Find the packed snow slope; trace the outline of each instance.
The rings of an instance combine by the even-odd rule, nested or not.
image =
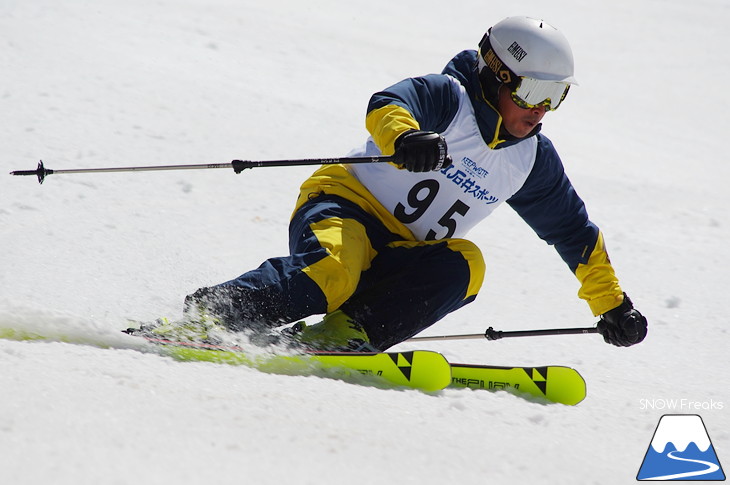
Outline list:
[[[573,45],[578,83],[559,110],[546,116],[543,132],[553,140],[593,220],[602,228],[622,285],[651,324],[646,343],[626,350],[608,346],[597,335],[399,345],[398,349],[426,348],[443,352],[451,361],[524,366],[556,364],[578,367],[588,382],[588,398],[576,407],[537,403],[508,394],[449,389],[433,394],[360,385],[321,378],[268,375],[248,368],[178,362],[151,354],[60,343],[0,341],[0,484],[100,484],[458,483],[633,484],[661,414],[701,414],[722,464],[730,463],[730,408],[727,300],[730,227],[727,152],[730,6],[724,0],[579,2],[530,0],[519,2],[442,1],[228,0],[1,0],[0,11],[0,326],[74,335],[116,335],[128,320],[180,315],[182,298],[199,287],[224,281],[287,251],[286,228],[299,184],[314,168],[258,168],[236,175],[229,170],[49,176],[41,187],[33,177],[10,177],[9,170],[34,169],[39,159],[56,169],[341,156],[365,140],[364,111],[371,94],[406,77],[440,71],[453,54],[476,45],[487,28],[510,14],[541,17],[560,28]],[[491,325],[502,330],[593,325],[595,319],[577,296],[577,282],[559,258],[506,205],[469,234],[485,254],[489,274],[478,300],[423,333],[480,333]]]

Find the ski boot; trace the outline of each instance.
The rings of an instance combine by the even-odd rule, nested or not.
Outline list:
[[[378,352],[379,350],[372,346],[366,332],[360,324],[340,310],[325,315],[322,321],[313,325],[309,325],[304,322],[297,322],[285,332],[295,345],[299,345],[311,351],[371,352]]]

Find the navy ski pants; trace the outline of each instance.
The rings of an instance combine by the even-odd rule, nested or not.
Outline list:
[[[413,241],[388,231],[380,221],[354,203],[334,195],[320,195],[305,203],[294,215],[289,226],[289,256],[268,259],[257,268],[221,285],[201,289],[187,298],[186,303],[202,303],[219,316],[233,330],[255,329],[260,330],[293,322],[315,314],[324,314],[339,309],[363,325],[374,347],[384,350],[416,334],[474,299],[482,283],[484,272],[484,261],[478,248],[472,243],[463,239],[448,239],[436,241]]]

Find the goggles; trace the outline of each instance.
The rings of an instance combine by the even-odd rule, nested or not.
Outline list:
[[[547,110],[553,110],[557,109],[566,96],[570,88],[570,84],[564,82],[540,80],[528,77],[520,77],[516,88],[512,90],[511,95],[512,100],[520,107],[525,109],[529,109],[541,106],[545,106]]]
[[[518,76],[505,64],[501,60],[492,47],[489,37],[491,28],[480,41],[478,55],[478,70],[480,77],[490,72],[503,84],[511,89],[511,98],[519,107],[527,109],[543,106],[548,110],[554,110],[558,108],[570,89],[570,83],[558,81],[541,80],[525,76]]]

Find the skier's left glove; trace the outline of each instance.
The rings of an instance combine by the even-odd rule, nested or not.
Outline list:
[[[632,302],[624,292],[624,300],[621,305],[603,314],[597,326],[598,331],[604,338],[605,342],[618,346],[627,347],[641,342],[647,336],[647,320],[638,310],[634,309]]]
[[[408,171],[415,172],[424,172],[440,170],[451,165],[451,158],[447,153],[447,145],[445,139],[438,133],[427,131],[413,130],[409,130],[398,137],[395,142],[395,152],[392,160],[397,164],[404,166]]]

